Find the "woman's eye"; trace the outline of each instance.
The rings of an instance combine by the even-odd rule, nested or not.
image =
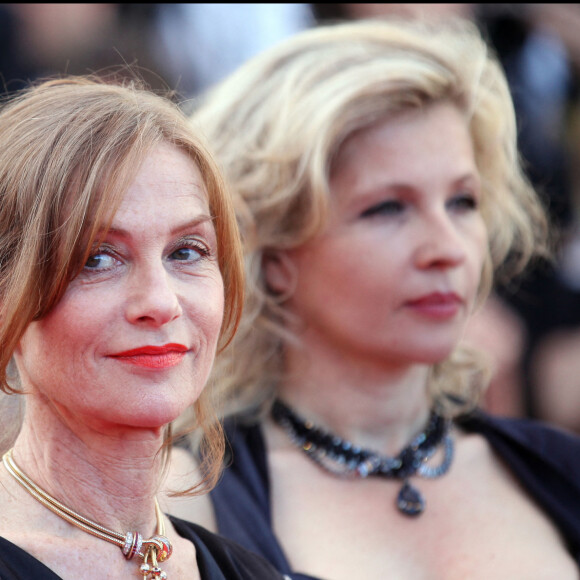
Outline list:
[[[471,194],[462,194],[452,198],[449,203],[449,207],[459,210],[463,210],[467,211],[474,210],[478,208],[478,201],[475,195]]]
[[[173,260],[180,261],[190,261],[188,262],[196,261],[200,259],[209,255],[209,250],[204,245],[200,244],[191,244],[193,245],[180,247],[175,250],[170,254],[169,258]]]
[[[106,270],[111,268],[115,266],[118,262],[116,258],[109,254],[102,252],[97,252],[89,257],[84,265],[85,269],[94,270]]]
[[[366,210],[362,212],[361,217],[363,218],[370,217],[378,215],[396,215],[400,213],[404,210],[404,204],[397,200],[388,200],[375,205]]]

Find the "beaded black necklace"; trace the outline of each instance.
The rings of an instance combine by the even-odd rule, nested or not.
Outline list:
[[[432,410],[426,429],[418,435],[395,457],[384,456],[373,451],[359,448],[348,441],[314,426],[311,422],[302,418],[280,400],[276,400],[271,411],[273,420],[286,431],[291,441],[320,466],[327,471],[339,476],[364,478],[370,476],[375,476],[403,480],[403,485],[398,495],[396,504],[399,510],[406,515],[413,516],[421,514],[425,508],[425,500],[419,491],[409,483],[409,478],[416,475],[425,478],[435,478],[447,473],[452,461],[454,448],[453,440],[450,430],[452,422]],[[443,459],[438,466],[430,466],[426,463],[440,446],[443,446]]]

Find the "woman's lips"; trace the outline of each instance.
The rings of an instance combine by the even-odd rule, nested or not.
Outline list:
[[[448,319],[455,316],[463,304],[463,300],[455,293],[432,293],[410,301],[406,305],[419,314],[436,319]]]
[[[172,343],[161,346],[157,346],[149,345],[117,353],[108,356],[125,363],[148,368],[162,369],[172,367],[178,364],[183,358],[188,350],[184,345]]]

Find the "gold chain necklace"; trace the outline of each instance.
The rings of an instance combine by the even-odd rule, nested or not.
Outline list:
[[[167,574],[159,568],[158,563],[162,562],[169,558],[172,552],[172,545],[165,535],[164,517],[155,498],[155,506],[157,521],[156,535],[147,540],[143,540],[142,536],[137,532],[128,532],[124,534],[110,530],[78,514],[61,503],[38,486],[15,464],[13,457],[12,448],[3,455],[2,461],[9,474],[31,495],[51,511],[75,526],[96,537],[107,541],[120,547],[126,559],[130,561],[136,554],[144,560],[139,569],[144,579],[166,580]]]

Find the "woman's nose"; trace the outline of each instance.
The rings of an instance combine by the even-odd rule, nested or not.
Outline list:
[[[458,227],[447,214],[441,215],[437,214],[423,221],[418,227],[418,233],[419,239],[416,247],[415,258],[418,268],[451,268],[460,265],[466,257],[466,250],[464,237]]]
[[[153,326],[161,326],[179,317],[183,311],[174,286],[175,282],[163,266],[163,263],[137,268],[132,274],[127,298],[126,313],[127,320],[133,324],[147,324]]]

